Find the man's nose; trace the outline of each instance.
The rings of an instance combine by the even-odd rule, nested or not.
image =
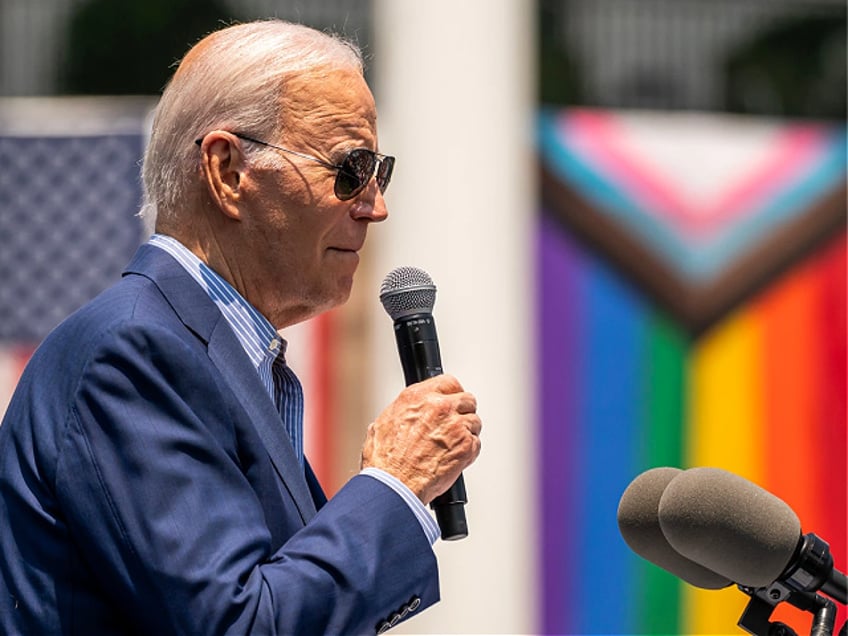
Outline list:
[[[355,198],[355,202],[351,208],[351,214],[354,219],[365,219],[371,222],[383,222],[388,216],[388,212],[385,200],[377,185],[376,178],[372,177],[370,181],[359,195]]]

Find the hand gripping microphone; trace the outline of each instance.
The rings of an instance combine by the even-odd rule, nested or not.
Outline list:
[[[438,340],[432,312],[435,301],[436,288],[430,276],[422,270],[412,267],[402,267],[392,270],[385,278],[380,289],[380,301],[394,322],[394,329],[400,358],[407,386],[443,373]],[[454,484],[444,493],[433,500],[431,506],[435,512],[443,540],[455,540],[467,537],[468,531],[464,507],[467,501],[464,479],[461,473]]]
[[[667,467],[658,467],[646,471],[635,478],[623,493],[618,508],[617,517],[620,533],[627,544],[636,554],[694,586],[707,589],[719,589],[732,585],[730,580],[686,558],[672,548],[661,530],[658,516],[660,500],[667,485],[684,471],[677,468]]]
[[[659,504],[659,523],[663,534],[672,548],[681,555],[743,586],[754,588],[767,587],[778,581],[794,592],[804,593],[821,591],[841,603],[847,603],[846,576],[834,568],[828,544],[813,533],[802,535],[799,519],[792,509],[778,497],[737,475],[717,468],[700,467],[684,471],[673,478],[663,491]]]

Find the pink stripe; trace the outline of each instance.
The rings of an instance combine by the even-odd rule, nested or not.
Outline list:
[[[825,144],[825,134],[821,127],[810,125],[794,125],[780,132],[775,141],[774,153],[770,155],[770,159],[742,181],[727,190],[710,206],[711,210],[705,220],[712,225],[719,224],[730,218],[741,216],[746,212],[760,207],[789,183],[796,181],[810,166],[820,154]]]
[[[696,239],[707,236],[725,224],[760,207],[807,171],[819,155],[825,141],[824,130],[818,125],[794,125],[778,132],[773,140],[773,150],[765,162],[754,166],[717,195],[714,200],[703,202],[687,200],[686,194],[668,177],[652,170],[636,156],[629,156],[618,141],[626,135],[616,124],[614,115],[586,110],[574,110],[562,119],[561,130],[574,149],[595,171],[608,177],[646,213],[669,220],[672,226],[687,237]]]
[[[613,115],[583,110],[570,111],[569,117],[563,119],[565,136],[571,138],[575,147],[599,172],[611,176],[639,205],[649,213],[674,219],[679,217],[689,206],[671,182],[652,172],[635,157],[630,157],[616,146],[616,139],[624,135],[615,125],[615,119]]]

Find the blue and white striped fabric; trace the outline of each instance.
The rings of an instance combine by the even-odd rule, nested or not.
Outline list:
[[[301,384],[292,370],[286,365],[284,356],[287,343],[280,337],[271,324],[226,281],[177,240],[169,236],[154,234],[149,240],[150,244],[163,249],[176,259],[207,293],[220,310],[256,369],[262,382],[281,415],[283,423],[290,438],[299,461],[303,466],[303,394]]]
[[[304,403],[302,387],[299,380],[291,368],[286,364],[284,355],[285,341],[282,341],[284,345],[272,364],[272,373],[275,389],[275,404],[282,417],[288,433],[291,438],[299,462],[303,467],[304,463],[302,424]]]

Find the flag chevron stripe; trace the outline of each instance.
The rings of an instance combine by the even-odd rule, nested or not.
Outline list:
[[[539,118],[538,136],[542,157],[561,178],[574,185],[605,214],[609,215],[687,277],[701,282],[726,269],[769,230],[804,213],[810,206],[845,179],[845,129],[789,125],[784,130],[778,128],[773,136],[771,158],[751,174],[743,187],[736,183],[718,195],[722,207],[707,207],[697,221],[677,222],[678,217],[686,217],[687,195],[672,190],[674,175],[657,176],[640,169],[638,153],[624,159],[620,150],[610,150],[610,141],[589,136],[597,127],[604,131],[607,126],[583,125],[585,119],[598,120],[600,116],[543,111]],[[601,119],[612,120],[615,116],[607,115]]]

